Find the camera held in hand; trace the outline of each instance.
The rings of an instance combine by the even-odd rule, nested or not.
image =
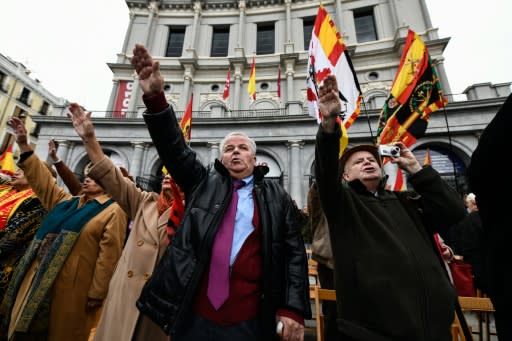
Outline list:
[[[378,150],[379,154],[383,157],[386,156],[396,158],[400,156],[400,147],[393,145],[379,145]]]

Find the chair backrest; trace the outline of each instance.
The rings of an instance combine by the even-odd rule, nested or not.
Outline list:
[[[310,288],[310,298],[314,300],[315,304],[315,311],[316,329],[317,341],[324,341],[324,330],[323,315],[321,311],[321,301],[336,301],[336,290],[324,289],[320,288],[319,285],[311,285]]]
[[[495,310],[493,305],[491,301],[488,297],[465,297],[459,296],[459,301],[462,311],[485,312],[494,312]]]
[[[458,298],[462,311],[465,312],[491,313],[495,311],[493,305],[491,301],[488,297],[469,297],[459,296]],[[455,316],[455,320],[452,326],[452,341],[471,341],[466,339],[464,335],[461,327],[460,322],[457,316]],[[482,333],[482,330],[479,331]],[[482,337],[482,334],[479,335]]]

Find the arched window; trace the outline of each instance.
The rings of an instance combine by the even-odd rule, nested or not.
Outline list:
[[[266,163],[269,168],[269,172],[265,175],[265,178],[271,179],[278,182],[279,184],[283,185],[283,180],[282,171],[279,165],[271,156],[264,154],[259,154],[257,153],[256,157],[257,163]]]
[[[467,192],[466,167],[464,163],[456,154],[451,152],[449,149],[438,146],[427,146],[423,145],[413,151],[413,153],[422,166],[425,162],[428,148],[430,155],[432,167],[441,175],[441,177],[460,193]]]

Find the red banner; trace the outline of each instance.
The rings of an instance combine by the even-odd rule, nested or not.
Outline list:
[[[131,98],[133,89],[133,81],[119,81],[119,87],[116,102],[113,111],[112,118],[122,118],[126,117],[126,112],[128,108]]]

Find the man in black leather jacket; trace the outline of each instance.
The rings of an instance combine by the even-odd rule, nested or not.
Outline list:
[[[256,144],[243,133],[231,133],[221,142],[221,160],[207,167],[200,163],[196,154],[185,142],[173,111],[165,99],[159,66],[143,45],[135,45],[132,63],[139,77],[139,84],[144,93],[143,99],[148,109],[144,117],[152,139],[165,166],[186,195],[187,207],[181,225],[154,273],[144,288],[137,303],[139,310],[161,326],[175,341],[208,339],[213,340],[271,340],[275,338],[277,321],[283,322],[284,328],[280,335],[283,340],[304,340],[304,318],[310,318],[309,288],[305,250],[291,198],[282,187],[263,178],[269,168],[256,166]],[[246,185],[237,191],[239,197],[233,242],[225,247],[231,248],[229,284],[229,297],[221,306],[215,305],[209,295],[211,260],[218,256],[211,251],[232,195],[232,182],[242,179]]]

